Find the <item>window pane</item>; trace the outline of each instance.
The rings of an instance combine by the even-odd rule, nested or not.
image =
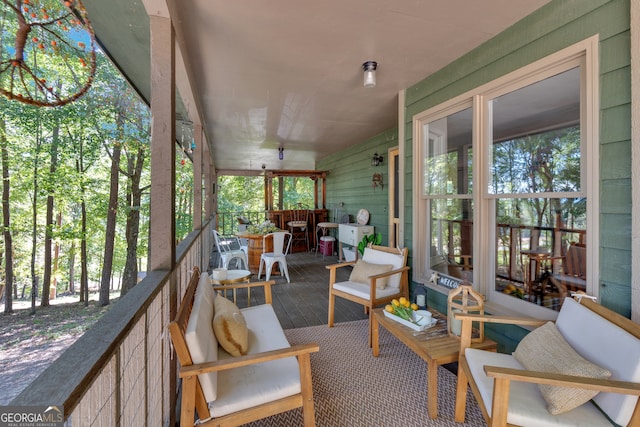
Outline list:
[[[449,116],[424,125],[423,132],[423,151],[424,155],[423,164],[423,195],[438,195],[471,194],[472,190],[471,181],[472,177],[471,168],[472,120],[471,107]]]
[[[518,194],[552,192],[580,192],[580,186],[580,75],[579,68],[575,68],[492,100],[493,120],[493,138],[489,188],[490,194]]]
[[[431,269],[461,279],[472,281],[473,253],[473,208],[471,200],[459,199],[437,199],[431,201],[430,223],[431,237],[430,259]]]
[[[516,298],[557,310],[559,310],[562,301],[571,291],[586,290],[586,201],[582,198],[558,199],[497,199],[496,234],[496,290]]]

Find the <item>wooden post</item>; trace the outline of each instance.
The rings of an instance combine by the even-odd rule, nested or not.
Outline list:
[[[194,123],[193,130],[193,134],[195,147],[193,150],[193,191],[194,195],[193,212],[193,230],[198,230],[202,227],[203,197],[203,185],[202,187],[203,178],[202,167],[203,163],[202,152],[203,154],[202,139],[202,125]]]
[[[175,45],[173,27],[170,19],[150,15],[151,41],[151,109],[152,115],[151,138],[151,183],[150,206],[150,245],[149,266],[150,270],[173,270],[175,263],[175,110]]]
[[[202,138],[202,148],[204,184],[204,193],[203,200],[205,216],[208,220],[213,214],[214,210],[214,206],[217,206],[216,200],[216,196],[214,193],[214,182],[216,179],[215,172],[211,161],[209,147],[205,138]]]

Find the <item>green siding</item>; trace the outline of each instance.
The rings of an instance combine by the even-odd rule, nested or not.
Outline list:
[[[562,1],[556,0],[535,12],[493,39],[407,90],[407,123],[411,121],[413,115],[499,77],[507,73],[595,34],[599,34],[600,42],[599,61],[600,81],[601,207],[600,227],[602,303],[626,315],[630,312],[631,219],[630,74],[629,0],[596,1]],[[405,146],[409,163],[411,154],[412,127],[408,130]]]
[[[381,231],[384,245],[388,240],[388,172],[388,156],[387,149],[398,146],[398,134],[396,128],[375,136],[365,142],[353,146],[341,152],[328,156],[317,163],[317,170],[329,170],[326,181],[327,197],[327,204],[329,208],[339,203],[343,203],[346,213],[350,214],[354,222],[358,210],[362,208],[367,209],[370,214],[369,224],[375,226],[376,233]],[[374,189],[372,185],[372,177],[374,173],[383,173],[384,188],[378,187]],[[384,163],[377,167],[371,166],[371,159],[376,151],[384,156]]]
[[[599,60],[600,82],[600,207],[600,263],[601,303],[625,315],[630,316],[631,256],[631,202],[630,41],[630,0],[554,0],[482,45],[407,89],[405,101],[405,195],[405,244],[412,248],[412,202],[413,198],[412,157],[413,134],[412,119],[414,115],[596,34],[600,40]],[[387,203],[385,198],[366,190],[373,172],[366,159],[384,146],[386,133],[323,160],[319,168],[333,170],[328,180],[328,198],[333,202],[349,202],[351,214],[358,208]],[[527,331],[501,328],[488,330],[487,335],[500,342],[503,349],[511,349]],[[428,292],[427,302],[437,309],[446,310],[446,298],[442,294]],[[386,234],[386,215],[384,215],[384,228]],[[332,176],[336,179],[336,184],[331,183]]]

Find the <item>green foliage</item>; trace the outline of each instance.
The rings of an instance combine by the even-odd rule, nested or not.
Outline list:
[[[362,240],[358,243],[357,248],[361,256],[364,254],[364,250],[369,244],[378,245],[382,244],[382,235],[380,232],[376,232],[369,235],[364,235]]]
[[[43,271],[46,197],[51,194],[54,199],[54,218],[61,217],[50,227],[54,243],[59,248],[58,271],[52,273],[58,280],[58,292],[65,292],[72,280],[75,284],[75,291],[79,291],[80,267],[80,241],[85,238],[87,246],[88,273],[90,284],[100,279],[104,253],[105,229],[109,192],[109,171],[114,145],[119,144],[121,149],[121,169],[119,186],[114,259],[112,276],[115,287],[126,260],[126,247],[125,230],[127,213],[133,209],[140,210],[140,226],[136,251],[139,261],[145,260],[147,255],[149,207],[148,187],[150,182],[149,160],[150,118],[148,107],[137,95],[103,54],[98,54],[98,73],[90,91],[82,98],[66,106],[53,109],[34,107],[0,97],[0,114],[6,126],[6,141],[9,158],[11,230],[13,241],[15,283],[20,298],[23,287],[28,296],[31,282],[31,253],[35,246],[34,271],[42,283]],[[192,205],[192,176],[191,161],[187,159],[187,167],[178,166],[177,184],[188,191],[180,201],[180,231],[191,231],[192,221],[189,209]],[[140,185],[144,190],[140,206],[130,206],[127,202],[127,193],[130,188],[129,163],[134,162],[140,154],[145,157]],[[57,167],[51,172],[51,146],[57,131]],[[83,202],[86,209],[86,233],[82,232],[81,207]],[[0,250],[4,250],[4,242],[0,242]]]

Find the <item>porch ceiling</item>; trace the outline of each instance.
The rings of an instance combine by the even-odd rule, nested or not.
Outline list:
[[[463,0],[393,0],[327,0],[316,2],[289,0],[192,0],[188,2],[153,0],[84,0],[100,43],[145,99],[150,98],[149,21],[147,12],[164,16],[170,11],[184,67],[178,56],[179,115],[203,124],[217,169],[260,170],[263,164],[268,169],[315,169],[316,161],[395,126],[398,118],[398,92],[421,80],[489,39],[548,2],[550,0],[485,0],[478,2]],[[368,60],[378,61],[377,87],[364,89],[362,63]],[[278,161],[278,149],[284,146],[284,161]]]

